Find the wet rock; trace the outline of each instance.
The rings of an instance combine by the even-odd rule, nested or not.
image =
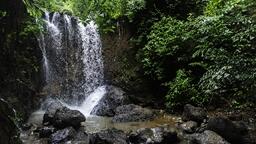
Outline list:
[[[193,133],[197,130],[196,129],[198,126],[197,122],[192,121],[188,121],[186,122],[181,124],[180,127],[184,132],[189,133]]]
[[[56,101],[52,101],[51,103],[47,105],[45,115],[44,113],[43,119],[43,123],[44,125],[48,125],[52,123],[53,121],[54,116],[57,110],[58,109],[62,109],[64,107],[61,103]]]
[[[204,131],[203,133],[199,134],[199,133],[191,135],[191,139],[190,143],[197,144],[229,144],[229,142],[228,142],[216,133],[212,131],[208,130]]]
[[[123,105],[128,104],[128,97],[122,89],[114,86],[106,86],[106,89],[107,93],[105,95],[95,107],[92,112],[92,113],[97,115],[100,116],[109,116],[111,117],[115,115],[115,111],[116,107]]]
[[[217,133],[227,140],[228,141],[233,144],[239,144],[244,143],[244,136],[246,136],[248,132],[247,133],[247,129],[246,125],[241,122],[242,123],[235,123],[228,119],[221,117],[217,117],[213,118],[210,118],[207,127],[207,129],[211,130]]]
[[[141,108],[143,107],[132,104],[128,104],[130,105],[125,105],[117,107],[115,111],[116,113],[117,114],[113,117],[112,122],[130,122],[141,121],[145,121],[153,119],[155,116],[155,112],[151,110],[146,108]]]
[[[63,129],[56,132],[51,135],[50,138],[49,143],[52,144],[57,144],[65,142],[70,140],[73,139],[76,133],[75,129],[73,127],[70,127]]]
[[[4,100],[0,98],[0,143],[2,144],[6,144],[19,143],[18,129],[16,125],[14,120],[15,116],[15,113],[9,104]]]
[[[56,130],[54,127],[50,127],[44,126],[46,127],[40,128],[38,131],[40,139],[41,138],[46,138],[50,137],[50,135],[54,133]]]
[[[95,134],[94,133],[93,139],[89,140],[92,142],[90,143],[97,144],[128,144],[127,141],[127,137],[125,133],[123,131],[114,129],[107,129],[109,130],[104,130],[99,132]]]
[[[186,104],[184,107],[183,115],[182,116],[182,120],[185,121],[195,121],[200,123],[204,121],[203,120],[207,118],[207,115],[205,110],[199,107],[195,107],[189,104]]]
[[[73,126],[75,128],[79,128],[81,124],[81,122],[84,122],[85,120],[85,116],[80,112],[76,110],[72,110],[68,108],[64,107],[60,108],[62,109],[57,109],[57,110],[54,116],[53,120],[52,124],[53,122],[54,127],[61,128],[70,127],[68,126]]]
[[[84,130],[84,127],[80,127],[82,128],[78,129],[76,134],[74,138],[71,142],[73,144],[73,143],[76,144],[93,144],[91,143],[90,142],[91,138],[92,138],[91,134],[87,134]]]
[[[144,128],[140,129],[135,132],[134,132],[129,135],[129,141],[133,144],[168,144],[174,143],[178,141],[177,134],[174,130],[170,129],[169,129],[166,127],[158,127],[154,128]]]

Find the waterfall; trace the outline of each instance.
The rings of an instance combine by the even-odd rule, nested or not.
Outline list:
[[[93,108],[104,95],[105,93],[103,69],[103,62],[100,37],[97,30],[97,25],[92,21],[86,24],[86,25],[78,19],[64,14],[46,12],[44,20],[45,22],[44,32],[39,35],[38,40],[42,53],[43,66],[45,81],[45,85],[44,92],[46,92],[49,98],[58,100],[66,104],[71,108],[80,110],[83,114],[88,115]]]

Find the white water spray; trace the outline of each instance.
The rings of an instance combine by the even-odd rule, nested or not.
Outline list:
[[[74,106],[64,105],[71,109],[75,110],[79,110],[81,113],[87,117],[90,116],[91,113],[94,108],[102,98],[106,92],[105,86],[100,86],[102,87],[99,87],[93,92],[88,96],[82,104],[81,106]]]
[[[98,33],[96,24],[92,21],[85,25],[79,20],[73,17],[63,14],[45,12],[45,33],[40,35],[39,40],[39,44],[42,51],[44,73],[45,75],[47,93],[50,98],[55,98],[66,104],[66,105],[72,109],[76,109],[80,111],[85,115],[88,116],[104,95],[106,93],[105,86],[103,86],[104,77],[103,72],[103,62],[100,37]]]

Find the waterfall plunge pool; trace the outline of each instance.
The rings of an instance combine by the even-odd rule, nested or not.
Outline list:
[[[86,118],[86,122],[82,122],[82,127],[86,133],[96,133],[102,130],[112,129],[113,128],[124,131],[126,133],[128,133],[132,131],[136,131],[137,129],[144,128],[151,128],[158,127],[164,125],[166,125],[171,128],[175,128],[175,123],[176,125],[179,120],[180,122],[180,117],[174,116],[173,115],[161,114],[154,119],[150,121],[140,122],[128,122],[116,123],[112,122],[112,117],[104,117],[93,115],[90,114],[93,109],[98,103],[105,94],[106,92],[106,86],[100,86],[85,99],[80,106],[72,106],[60,101],[63,105],[71,109],[80,111]],[[28,131],[23,131],[20,136],[21,140],[26,144],[42,144],[47,143],[47,140],[41,139],[39,138],[38,133],[33,132],[39,128],[43,127],[42,123],[43,121],[43,117],[45,113],[45,110],[38,110],[31,114],[27,122],[27,123],[32,124],[32,128]]]
[[[111,121],[113,117],[104,117],[92,115],[86,117],[86,121],[82,123],[82,125],[84,128],[85,132],[90,133],[95,133],[100,131],[103,130],[114,128],[121,130],[125,132],[128,132],[136,130],[140,128],[150,128],[157,127],[163,125],[168,125],[171,127],[175,127],[175,125],[180,119],[179,117],[165,114],[163,114],[154,119],[154,120],[142,122],[132,122],[114,123]],[[44,113],[43,111],[37,111],[32,114],[29,119],[28,122],[38,127],[42,126],[42,122]]]

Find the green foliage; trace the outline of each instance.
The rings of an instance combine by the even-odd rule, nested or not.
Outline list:
[[[159,80],[161,80],[165,78],[163,72],[164,74],[164,67],[166,63],[164,61],[169,57],[176,55],[178,61],[182,61],[184,60],[183,56],[184,55],[179,52],[188,48],[186,46],[187,44],[182,42],[183,37],[182,39],[183,31],[181,31],[186,29],[186,24],[185,24],[181,21],[171,18],[166,18],[164,17],[160,22],[156,23],[155,23],[149,36],[148,37],[148,41],[147,45],[143,48],[144,53],[143,54],[144,59],[141,61],[144,63],[144,67],[146,70],[146,74],[154,75]],[[184,39],[186,39],[185,36]],[[174,45],[171,44],[174,43]]]
[[[42,16],[42,9],[40,9],[39,4],[38,5],[37,1],[23,0],[23,3],[26,5],[27,11],[32,17],[39,18]]]
[[[63,13],[67,13],[78,17],[83,20],[91,19],[96,21],[102,29],[102,30],[107,32],[109,31],[113,31],[115,27],[116,21],[121,18],[126,18],[130,20],[130,22],[133,18],[135,13],[140,10],[144,8],[145,4],[145,0],[85,0],[32,0],[34,1],[27,0],[23,0],[27,7],[28,11],[31,15],[32,16],[37,17],[41,17],[43,11],[52,11],[50,12],[57,11]]]
[[[229,11],[230,11],[235,7],[236,7],[244,1],[245,0],[210,0],[208,3],[206,8],[204,12],[206,14],[204,15],[212,16],[224,14]]]
[[[166,102],[167,107],[171,109],[176,107],[185,105],[187,103],[191,103],[191,101],[195,101],[196,102],[201,103],[200,99],[197,99],[197,97],[199,93],[195,87],[192,83],[192,79],[186,74],[185,70],[178,70],[177,73],[175,80],[173,81],[168,82],[168,83],[164,85],[167,86],[169,90],[166,96],[167,104]]]
[[[158,22],[154,24],[148,37],[148,41],[143,50],[142,54],[145,73],[151,76],[152,78],[168,84],[166,85],[169,90],[167,94],[167,105],[172,108],[188,102],[198,104],[217,101],[224,97],[227,99],[245,100],[252,95],[256,86],[255,79],[256,68],[255,51],[255,39],[256,31],[255,10],[251,7],[255,6],[256,2],[252,1],[234,0],[210,0],[203,15],[196,17],[192,16],[186,20],[180,20],[170,17],[164,17]]]
[[[6,16],[7,12],[5,11],[1,11],[0,9],[0,18]]]

